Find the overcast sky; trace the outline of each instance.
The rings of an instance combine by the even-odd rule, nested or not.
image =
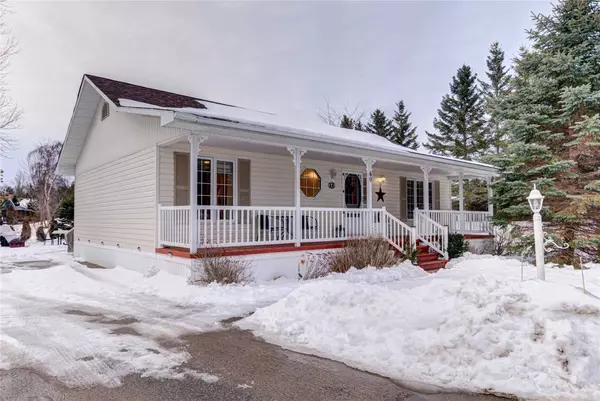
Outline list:
[[[13,58],[9,79],[11,94],[25,112],[18,135],[18,149],[1,162],[5,172],[5,182],[10,183],[23,158],[37,144],[46,139],[63,140],[71,116],[82,74],[89,73],[143,85],[277,113],[295,113],[309,119],[316,119],[319,109],[324,109],[326,97],[336,107],[359,105],[367,113],[378,107],[391,114],[396,101],[403,98],[422,141],[431,126],[442,96],[447,92],[450,79],[463,63],[470,64],[479,75],[484,75],[487,52],[492,41],[499,41],[510,59],[527,43],[525,29],[531,27],[530,12],[549,12],[549,2],[293,2],[165,2],[38,2],[16,3],[9,22],[20,44],[20,53]]]

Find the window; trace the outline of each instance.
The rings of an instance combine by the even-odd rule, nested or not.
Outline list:
[[[197,204],[200,206],[208,206],[212,205],[223,206],[235,206],[235,164],[233,161],[208,158],[198,158],[197,181]],[[211,217],[210,211],[204,211],[200,213],[203,219],[206,212],[206,219]],[[225,215],[222,211],[218,218],[229,218],[229,211]]]
[[[211,205],[211,201],[212,163],[212,159],[198,159],[197,184],[197,195],[198,205],[206,206]]]
[[[415,181],[411,180],[407,180],[407,199],[408,219],[413,219],[414,217],[415,201]]]
[[[109,115],[110,109],[108,102],[103,102],[101,113],[101,121],[106,119]]]
[[[424,210],[424,185],[423,181],[407,180],[407,215],[408,219],[414,219],[414,210],[416,206],[419,210]],[[434,197],[433,190],[433,183],[429,181],[429,200],[429,209],[432,210],[433,208],[433,201]]]
[[[234,202],[233,172],[233,162],[219,160],[217,163],[217,169],[216,186],[217,184],[216,204],[224,206],[233,206]]]
[[[347,174],[345,178],[344,187],[344,192],[345,206],[348,208],[360,208],[362,199],[362,188],[360,176],[356,174]]]
[[[321,188],[321,178],[315,169],[309,169],[311,168],[302,170],[300,178],[300,188],[303,193],[306,197],[314,197],[320,192]]]

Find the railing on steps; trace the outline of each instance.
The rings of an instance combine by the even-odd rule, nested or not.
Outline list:
[[[422,211],[416,210],[415,213],[415,218],[416,238],[424,243],[442,255],[446,259],[448,259],[448,241],[449,231],[448,227],[442,225],[430,218],[427,214]]]
[[[448,226],[450,233],[475,234],[485,234],[492,233],[492,223],[491,225],[492,216],[491,212],[458,211],[446,210],[440,211],[442,210],[418,210],[418,213],[424,214],[431,219],[443,226]],[[461,217],[463,221],[462,228],[461,230]]]
[[[382,230],[381,235],[396,249],[406,255],[411,252],[416,243],[416,235],[415,228],[409,226],[386,211],[382,212],[382,224],[381,226]]]

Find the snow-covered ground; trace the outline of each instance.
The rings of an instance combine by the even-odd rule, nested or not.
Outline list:
[[[548,269],[546,282],[536,281],[534,266],[526,265],[522,282],[519,260],[470,255],[452,263],[448,269],[429,276],[408,265],[393,269],[354,272],[348,275],[336,275],[306,283],[275,304],[261,309],[237,324],[251,330],[268,340],[289,348],[338,360],[355,367],[400,380],[420,382],[448,389],[503,393],[534,399],[575,400],[600,400],[600,298],[600,266],[596,265],[585,271],[587,295],[581,289],[581,272],[572,268]]]
[[[66,254],[64,247],[34,244],[26,248],[0,248],[0,370],[21,367],[36,369],[60,379],[70,386],[98,384],[109,386],[118,386],[123,376],[134,373],[160,378],[182,378],[186,373],[213,382],[216,378],[203,372],[190,372],[178,367],[190,357],[182,347],[174,347],[167,344],[183,334],[221,329],[219,321],[225,318],[244,315],[284,297],[298,284],[292,280],[281,280],[246,286],[226,286],[212,285],[201,287],[188,285],[184,278],[160,272],[150,278],[126,268],[104,269],[90,269],[75,261]]]
[[[236,324],[282,346],[338,360],[355,367],[403,381],[465,391],[507,393],[532,399],[579,400],[600,400],[600,298],[600,265],[585,271],[587,295],[582,292],[580,270],[548,268],[546,283],[535,280],[535,267],[527,265],[521,282],[521,264],[518,260],[472,255],[451,262],[448,269],[431,275],[407,263],[395,268],[354,270],[311,281],[278,280],[243,286],[189,286],[182,277],[165,274],[145,275],[123,268],[91,270],[69,257],[62,247],[35,244],[23,249],[0,248],[0,369],[23,367],[39,370],[73,386],[97,384],[117,386],[125,375],[134,373],[159,378],[181,378],[188,374],[212,383],[219,378],[204,372],[194,372],[180,365],[190,358],[184,347],[174,345],[182,334],[221,329],[220,319],[257,312]]]

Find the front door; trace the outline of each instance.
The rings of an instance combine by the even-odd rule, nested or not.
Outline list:
[[[357,211],[352,211],[352,209],[360,209],[362,204],[363,190],[363,182],[361,173],[353,172],[343,172],[344,186],[343,192],[344,198],[344,207],[348,209],[345,213],[345,231],[346,235],[351,237],[361,235],[361,213]]]

